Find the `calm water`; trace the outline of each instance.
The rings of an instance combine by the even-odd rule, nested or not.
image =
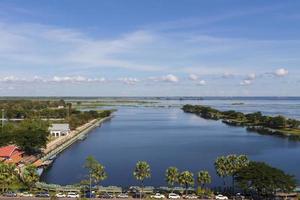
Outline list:
[[[166,167],[175,166],[182,170],[190,170],[195,173],[200,170],[209,170],[213,177],[214,186],[222,183],[215,174],[213,163],[217,156],[234,153],[239,154],[247,154],[252,159],[267,162],[288,172],[295,175],[300,181],[300,142],[295,142],[280,138],[249,133],[243,128],[229,127],[217,121],[204,120],[192,114],[186,114],[176,107],[172,108],[136,107],[138,108],[121,107],[112,120],[103,124],[103,126],[92,131],[86,140],[76,143],[57,157],[52,167],[42,176],[43,180],[50,183],[67,184],[76,183],[85,178],[86,171],[83,167],[85,159],[88,155],[92,155],[106,167],[109,177],[103,184],[108,185],[128,186],[137,184],[132,175],[133,168],[138,160],[146,160],[151,166],[152,178],[146,181],[146,185],[160,186],[164,184],[164,174]],[[291,117],[299,118],[300,101],[243,101],[245,105],[234,106],[231,101],[217,101],[188,102],[211,105],[222,109],[234,109],[249,112],[259,110],[269,114],[284,114]],[[184,102],[174,102],[178,105]]]

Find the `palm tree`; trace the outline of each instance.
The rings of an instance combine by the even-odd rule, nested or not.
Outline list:
[[[201,188],[204,188],[204,185],[207,184],[211,183],[211,177],[208,171],[202,171],[198,172],[197,176],[197,180],[198,184],[202,185],[201,186]]]
[[[182,172],[181,172],[178,178],[180,184],[185,186],[186,192],[186,196],[188,193],[188,188],[189,186],[193,186],[194,184],[194,180],[193,173],[189,171],[184,171]]]
[[[146,178],[150,178],[151,177],[151,173],[149,164],[145,161],[138,161],[134,170],[133,174],[135,178],[139,181],[141,181],[141,185],[142,193],[140,193],[140,198],[142,197],[144,186],[144,181]]]
[[[214,163],[217,174],[219,177],[223,178],[223,185],[225,189],[225,177],[229,175],[228,174],[227,163],[226,163],[227,161],[226,157],[222,156],[216,159],[215,163]]]
[[[22,175],[22,179],[24,183],[29,189],[31,192],[32,188],[33,187],[34,187],[37,181],[38,183],[39,179],[39,176],[37,172],[37,168],[36,167],[32,165],[29,165],[25,167],[23,172]]]
[[[166,170],[165,177],[166,181],[168,185],[172,187],[172,193],[174,188],[174,184],[178,183],[178,179],[179,173],[178,169],[175,167],[170,167]]]
[[[98,185],[99,183],[107,178],[107,174],[105,171],[105,167],[97,161],[94,157],[90,156],[88,156],[86,160],[85,167],[86,168],[88,169],[89,173],[89,182],[90,198],[92,194],[91,187],[92,189],[92,183]]]
[[[238,171],[244,167],[248,166],[249,162],[248,157],[245,155],[240,155],[238,156],[234,154],[233,154],[226,156],[227,162],[227,163],[229,170],[228,169],[229,173],[228,173],[231,177],[232,175],[232,189],[234,194],[235,187],[234,180],[235,180],[235,176]]]

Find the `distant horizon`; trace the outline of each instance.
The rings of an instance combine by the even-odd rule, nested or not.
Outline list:
[[[281,99],[284,98],[300,98],[300,96],[0,96],[0,99],[7,98],[277,98]]]

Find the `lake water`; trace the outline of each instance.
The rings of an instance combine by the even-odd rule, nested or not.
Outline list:
[[[291,141],[273,136],[265,136],[247,132],[244,128],[227,126],[219,121],[206,120],[192,114],[183,113],[179,105],[187,103],[212,105],[217,108],[226,110],[230,109],[239,110],[244,112],[261,111],[270,115],[281,114],[300,119],[300,100],[282,100],[278,101],[270,100],[246,100],[240,101],[232,100],[228,101],[220,100],[206,100],[202,101],[171,101],[167,103],[177,106],[168,108],[162,107],[119,107],[113,119],[105,123],[99,128],[92,131],[84,141],[77,142],[58,156],[53,165],[42,177],[43,181],[65,185],[79,182],[85,178],[86,172],[83,166],[87,156],[92,155],[105,166],[108,174],[108,179],[102,183],[105,185],[129,186],[138,184],[132,174],[137,160],[145,160],[151,165],[152,178],[146,181],[146,185],[160,186],[165,184],[164,177],[165,169],[170,166],[175,166],[182,170],[190,170],[195,173],[200,170],[208,170],[213,178],[213,186],[221,185],[221,180],[216,176],[213,164],[216,157],[229,154],[247,154],[250,159],[266,162],[296,176],[300,181],[300,142]],[[243,102],[243,105],[232,105],[233,102]]]

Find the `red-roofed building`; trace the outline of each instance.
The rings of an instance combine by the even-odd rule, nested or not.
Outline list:
[[[0,160],[1,160],[8,163],[13,163],[18,164],[21,160],[24,153],[24,152],[20,150],[17,146],[13,145],[7,145],[9,146],[0,147]]]

